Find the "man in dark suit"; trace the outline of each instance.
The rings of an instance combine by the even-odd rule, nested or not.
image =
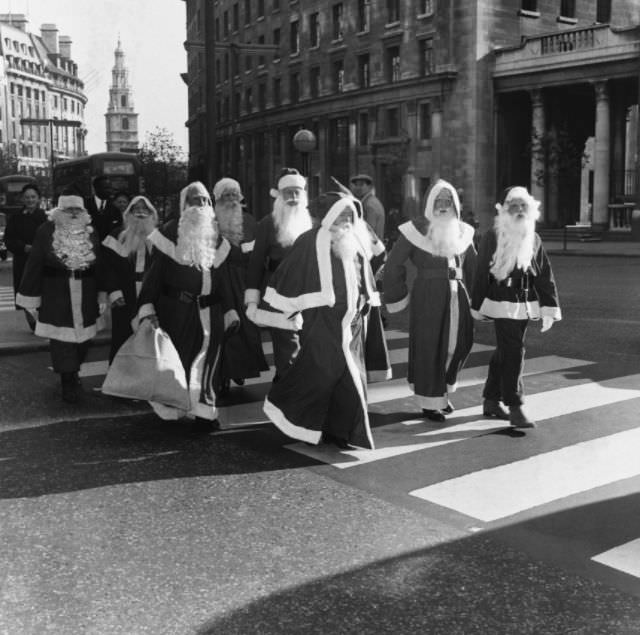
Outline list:
[[[85,207],[91,216],[92,222],[101,242],[112,230],[121,225],[123,221],[121,212],[115,206],[112,201],[112,187],[108,177],[103,175],[95,177],[92,182],[94,195],[85,199]]]

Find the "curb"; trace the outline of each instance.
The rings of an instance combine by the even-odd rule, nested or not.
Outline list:
[[[17,354],[37,352],[47,352],[51,349],[47,340],[43,338],[38,338],[39,341],[29,342],[7,343],[0,343],[0,357],[5,356],[9,356]],[[111,340],[111,336],[98,336],[90,340],[89,348],[110,344]]]

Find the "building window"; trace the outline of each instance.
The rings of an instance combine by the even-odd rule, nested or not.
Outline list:
[[[386,0],[387,12],[387,23],[394,23],[399,21],[400,17],[400,4],[399,0]]]
[[[419,41],[420,52],[420,72],[423,77],[431,74],[435,71],[435,61],[433,47],[433,38],[427,38]]]
[[[276,47],[280,47],[281,41],[281,33],[280,28],[275,28],[273,31],[273,45]],[[274,55],[274,59],[279,59],[280,55],[280,54],[279,50],[276,50]]]
[[[237,2],[233,5],[233,30],[234,32],[238,31],[239,27],[239,6]]]
[[[290,74],[290,104],[297,104],[300,98],[300,76],[298,72]]]
[[[431,120],[431,104],[427,102],[419,105],[419,136],[421,140],[430,140],[432,135]]]
[[[244,5],[244,21],[245,25],[249,25],[251,22],[251,0],[245,0]]]
[[[296,20],[290,23],[290,54],[299,54],[299,22]]]
[[[433,15],[435,11],[435,0],[420,0],[419,7],[419,15]]]
[[[281,104],[281,78],[273,78],[273,100],[274,106],[279,107]]]
[[[252,88],[250,87],[245,89],[245,112],[247,113],[251,113],[253,109],[253,101]]]
[[[258,65],[263,67],[265,63],[265,59],[264,55],[260,54],[258,58]],[[258,44],[260,45],[264,45],[265,43],[265,39],[264,35],[260,35],[258,38]]]
[[[400,136],[399,108],[395,107],[386,110],[386,126],[385,124],[386,135],[389,137],[396,137]]]
[[[252,70],[253,64],[253,55],[248,53],[245,57],[245,69],[248,73]],[[249,41],[247,44],[251,44]]]
[[[358,116],[358,144],[361,146],[365,146],[369,144],[369,117],[367,112],[361,112]]]
[[[228,95],[224,97],[223,104],[223,116],[225,121],[229,120],[230,114],[230,100]]]
[[[575,0],[561,0],[560,13],[561,16],[567,18],[575,18]]]
[[[239,92],[234,93],[233,110],[233,119],[237,121],[240,117],[241,96]]]
[[[272,7],[273,11],[277,11],[280,10],[280,0],[273,0],[273,4]]]
[[[596,19],[597,23],[609,23],[611,19],[611,0],[597,0]]]
[[[129,121],[127,117],[123,117],[121,121],[121,124],[122,130],[129,130]]]
[[[258,92],[258,107],[260,111],[264,111],[266,108],[266,83],[259,83]]]
[[[319,13],[317,12],[309,14],[309,23],[310,45],[313,49],[319,47],[320,43],[320,36]]]
[[[343,3],[338,3],[333,5],[332,10],[332,34],[333,40],[342,40],[343,36]]]
[[[226,9],[223,14],[223,33],[226,38],[229,34],[229,17],[228,12]]]
[[[311,98],[315,98],[319,96],[320,92],[320,66],[310,67],[309,73],[310,93]]]
[[[127,105],[127,96],[125,95],[121,95],[121,105],[122,107],[126,107]]]
[[[393,46],[386,49],[386,78],[388,82],[396,82],[400,81],[400,46]]]
[[[264,17],[264,0],[258,0],[257,7],[257,18]]]
[[[368,32],[370,28],[370,0],[358,0],[358,32]]]
[[[227,81],[229,80],[230,72],[230,63],[229,54],[225,52],[224,59],[224,80]]]
[[[220,22],[219,18],[216,18],[215,21],[215,39],[218,40],[220,39]]]
[[[358,81],[360,88],[366,88],[370,86],[370,59],[369,54],[365,54],[358,56]]]
[[[338,93],[343,92],[344,88],[344,60],[338,60],[333,62],[333,73],[332,77],[333,83],[333,91]]]

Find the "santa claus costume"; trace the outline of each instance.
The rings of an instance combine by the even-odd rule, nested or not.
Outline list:
[[[380,300],[370,262],[374,256],[384,251],[384,247],[363,222],[361,207],[353,197],[335,193],[334,200],[320,226],[302,235],[275,272],[265,293],[265,300],[276,309],[288,315],[302,314],[301,347],[298,354],[271,389],[265,401],[264,411],[280,430],[290,437],[314,444],[324,440],[342,447],[374,448],[367,410],[367,371],[374,373],[377,379],[390,378],[391,372],[379,311]]]
[[[423,218],[407,222],[399,226],[399,236],[392,249],[385,266],[383,283],[385,304],[390,313],[397,312],[409,306],[409,354],[407,378],[426,417],[436,421],[444,421],[446,415],[454,410],[449,395],[456,390],[458,373],[466,361],[473,343],[473,321],[471,317],[468,291],[471,287],[476,260],[476,253],[473,244],[474,229],[460,220],[460,205],[455,187],[443,180],[438,180],[428,195]],[[417,272],[410,295],[407,284],[405,264],[410,260]]]
[[[51,212],[50,219],[38,228],[25,268],[16,301],[19,306],[38,314],[34,334],[49,339],[53,370],[61,375],[63,400],[72,403],[76,402],[79,395],[78,371],[85,357],[89,340],[96,335],[99,313],[97,269],[99,262],[99,247],[97,235],[91,224],[91,218],[84,208],[82,198],[74,195],[60,195],[58,202],[58,207]]]
[[[530,428],[536,424],[523,412],[524,390],[522,375],[524,367],[524,341],[529,320],[542,320],[542,332],[548,330],[555,321],[562,319],[557,290],[551,265],[535,227],[540,214],[539,204],[523,186],[507,188],[501,203],[496,204],[497,214],[493,228],[484,235],[480,244],[477,273],[472,299],[473,316],[480,320],[493,320],[496,334],[496,349],[491,359],[488,376],[483,393],[483,411],[485,416],[508,420],[515,428]],[[501,400],[509,409],[508,415],[500,405]]]

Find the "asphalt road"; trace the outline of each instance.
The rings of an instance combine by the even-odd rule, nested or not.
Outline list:
[[[179,424],[160,423],[144,405],[109,399],[98,393],[106,347],[94,347],[90,356],[96,370],[83,379],[86,397],[77,408],[62,407],[46,352],[0,357],[0,628],[2,634],[284,633],[640,633],[640,574],[635,544],[640,540],[640,465],[636,458],[640,393],[640,331],[639,258],[554,257],[565,320],[543,335],[533,324],[528,337],[527,400],[540,425],[535,431],[515,435],[478,416],[481,381],[493,341],[490,327],[481,324],[463,384],[454,399],[456,410],[444,427],[426,423],[401,382],[406,370],[406,316],[394,316],[388,323],[396,383],[369,387],[376,453],[345,453],[293,443],[264,422],[258,406],[267,384],[235,388],[223,433],[193,438]]]

